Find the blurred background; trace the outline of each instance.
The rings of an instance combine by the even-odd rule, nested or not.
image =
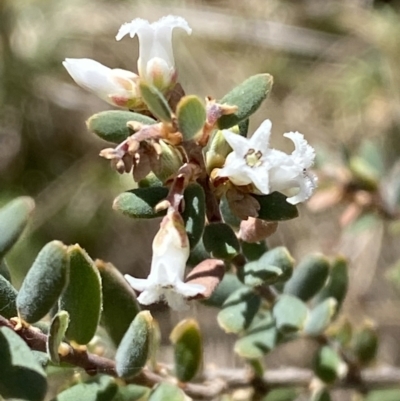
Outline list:
[[[219,98],[250,75],[267,71],[274,76],[273,92],[251,121],[250,133],[267,117],[273,121],[272,145],[291,152],[290,142],[283,139],[283,132],[300,131],[317,150],[318,161],[315,167],[320,181],[316,198],[307,205],[300,205],[300,219],[280,224],[278,231],[268,240],[269,246],[286,245],[297,260],[310,252],[322,252],[328,255],[345,254],[351,261],[351,286],[344,308],[347,316],[357,325],[370,318],[379,328],[381,343],[379,355],[381,361],[399,365],[400,301],[398,291],[400,287],[398,203],[400,183],[400,7],[398,1],[348,0],[249,0],[242,2],[231,0],[146,1],[76,0],[1,0],[0,9],[0,205],[20,194],[35,197],[37,207],[33,221],[23,240],[13,250],[9,263],[13,268],[14,280],[18,285],[40,248],[48,241],[58,239],[68,244],[79,243],[92,257],[111,261],[122,271],[145,277],[150,265],[152,239],[159,223],[135,222],[111,210],[112,200],[120,193],[133,187],[132,176],[116,174],[98,154],[107,144],[87,132],[85,122],[93,113],[110,108],[107,104],[76,86],[60,63],[66,58],[92,58],[110,67],[136,71],[138,48],[137,39],[114,40],[121,24],[138,16],[153,21],[166,14],[182,15],[194,30],[191,37],[177,30],[174,40],[175,57],[181,83],[187,93]],[[219,366],[233,366],[237,364],[225,335],[216,327],[215,312],[197,305],[189,313],[199,317],[208,345],[206,363],[218,361]],[[286,360],[271,354],[268,366],[299,364],[293,352],[287,349]],[[161,309],[160,316],[174,323],[184,316]]]

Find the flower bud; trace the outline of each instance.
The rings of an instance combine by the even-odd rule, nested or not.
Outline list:
[[[93,93],[110,104],[118,107],[136,110],[144,109],[145,107],[138,88],[138,83],[139,77],[132,72],[121,69],[111,69],[94,60],[88,59],[74,59],[68,58],[62,63],[75,82],[83,88]]]

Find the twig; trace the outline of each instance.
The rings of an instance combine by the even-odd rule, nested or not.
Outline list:
[[[188,396],[198,399],[209,400],[214,398],[228,390],[251,387],[255,376],[247,369],[215,369],[209,368],[203,373],[203,383],[181,383],[180,386]],[[400,368],[391,366],[382,366],[384,367],[363,369],[360,373],[360,380],[353,380],[350,376],[337,381],[334,386],[340,388],[348,388],[368,390],[399,385],[400,381]],[[74,349],[70,345],[70,352],[66,355],[60,355],[60,361],[82,368],[89,374],[105,373],[112,376],[117,377],[114,361],[88,352]],[[266,371],[261,379],[269,388],[286,387],[308,387],[314,376],[313,370],[288,367],[280,369]],[[7,327],[17,333],[28,345],[33,350],[46,352],[47,336],[34,327],[24,327],[19,330],[15,330],[16,323],[5,318],[0,315],[0,327]],[[162,381],[173,381],[174,379],[169,376],[164,377],[144,368],[140,374],[129,380],[129,383],[133,383],[151,387]]]

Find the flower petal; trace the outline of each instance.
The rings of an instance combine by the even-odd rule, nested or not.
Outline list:
[[[129,34],[132,39],[135,35],[136,35],[139,30],[148,28],[150,29],[151,24],[147,20],[140,18],[136,18],[130,22],[124,23],[120,28],[116,36],[116,40],[118,41],[128,34]]]
[[[131,276],[127,274],[123,275],[131,287],[137,291],[142,292],[146,290],[151,284],[148,279],[138,279]]]
[[[244,158],[250,147],[249,144],[249,140],[245,138],[238,134],[236,134],[229,130],[222,130],[223,136],[235,153],[237,158]]]
[[[266,195],[270,193],[269,181],[269,177],[268,170],[265,168],[259,167],[261,168],[253,169],[253,173],[251,175],[251,180],[254,185],[261,193]]]
[[[79,59],[67,58],[63,63],[63,65],[77,84],[86,89],[94,92],[109,93],[110,89],[114,89],[114,85],[109,80],[109,76],[111,72],[111,69],[94,60],[85,58]]]
[[[259,127],[250,138],[248,147],[252,148],[263,153],[265,153],[269,146],[269,139],[270,139],[272,123],[269,119],[263,121]]]
[[[310,173],[304,173],[304,176],[298,178],[297,183],[299,186],[299,192],[294,196],[287,198],[286,201],[294,205],[303,202],[309,198],[312,194],[317,185],[317,178],[314,174]]]
[[[144,305],[148,305],[156,303],[163,299],[163,293],[161,289],[158,289],[155,287],[148,290],[143,291],[138,297],[137,299],[140,304]]]
[[[294,157],[295,162],[303,166],[303,168],[308,168],[312,166],[314,162],[315,156],[315,151],[308,143],[304,138],[304,136],[298,132],[290,132],[284,134],[284,137],[291,139],[295,145],[295,149],[292,153],[293,159]]]

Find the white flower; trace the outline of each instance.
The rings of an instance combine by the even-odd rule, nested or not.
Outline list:
[[[223,130],[224,137],[234,151],[227,156],[224,166],[217,174],[221,177],[228,177],[231,182],[238,186],[253,185],[258,192],[264,194],[269,194],[275,191],[282,191],[291,195],[286,201],[292,204],[296,204],[309,198],[316,186],[316,177],[311,173],[307,172],[307,168],[311,167],[314,161],[315,155],[314,149],[307,143],[302,134],[290,132],[283,135],[294,142],[295,150],[289,155],[283,152],[269,148],[269,141],[272,124],[270,120],[265,120],[256,131],[251,138],[245,138],[228,130]]]
[[[183,221],[179,213],[173,211],[168,213],[164,218],[161,224],[160,228],[153,241],[153,253],[150,273],[147,279],[138,279],[134,278],[129,275],[125,275],[126,281],[136,290],[141,292],[138,298],[139,302],[144,305],[155,303],[161,300],[165,300],[172,309],[179,310],[187,309],[186,298],[191,297],[203,292],[205,289],[202,285],[196,284],[188,284],[183,282],[186,264],[190,251],[188,238],[184,228]]]
[[[121,69],[111,69],[92,59],[74,59],[68,58],[62,63],[76,83],[85,89],[94,93],[102,99],[111,104],[119,107],[137,109],[142,103],[137,86],[138,76],[132,72]]]
[[[191,29],[186,21],[181,17],[169,15],[162,18],[156,22],[150,24],[147,20],[137,18],[128,23],[123,24],[116,36],[116,40],[121,40],[125,35],[129,34],[132,39],[137,34],[139,38],[139,50],[138,69],[140,77],[146,82],[155,86],[162,91],[169,89],[176,81],[176,72],[172,47],[172,32],[174,28],[181,28],[191,35]]]

